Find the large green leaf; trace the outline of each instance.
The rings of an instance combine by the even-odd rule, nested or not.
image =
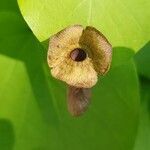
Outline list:
[[[140,78],[140,91],[141,97],[140,95],[141,100],[140,111],[140,119],[138,133],[137,138],[135,143],[135,147],[134,150],[149,150],[150,148],[150,112],[150,76],[150,66],[149,68],[150,60],[150,42],[148,42],[135,56],[135,60],[137,68]]]
[[[48,0],[18,0],[19,6],[24,17],[30,27],[39,40],[41,41],[45,40],[50,37],[50,35],[55,33],[67,26],[71,24],[81,24],[85,26],[90,25],[94,26],[100,30],[109,39],[113,46],[123,46],[132,48],[136,51],[146,43],[150,38],[150,20],[149,22],[150,13],[149,9],[150,5],[150,0],[114,0],[116,1],[108,0]]]
[[[137,139],[135,143],[135,147],[134,150],[149,150],[150,148],[150,141],[149,143],[150,139],[150,80],[149,80],[145,78],[141,78],[141,105],[140,109],[141,107],[140,114],[140,121],[138,133]]]
[[[131,150],[133,146],[135,138],[138,116],[138,101],[139,97],[138,92],[137,77],[135,67],[131,57],[133,54],[132,50],[127,48],[119,47],[114,48],[113,63],[112,67],[107,76],[101,77],[98,83],[93,90],[92,102],[88,111],[80,118],[72,118],[67,111],[66,98],[66,88],[63,83],[52,78],[47,67],[46,60],[46,51],[28,28],[21,16],[17,8],[16,1],[4,0],[0,2],[0,86],[0,150],[57,150],[84,150],[95,150],[99,149],[104,150]]]

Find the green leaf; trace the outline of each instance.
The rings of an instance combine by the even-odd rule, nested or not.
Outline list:
[[[138,133],[137,138],[135,143],[135,147],[134,150],[149,150],[150,148],[150,112],[150,76],[150,66],[149,68],[150,60],[150,42],[148,42],[135,56],[135,60],[137,68],[140,78],[140,96],[141,100],[140,111],[140,119]]]
[[[150,80],[143,78],[141,78],[141,99],[140,116],[140,121],[138,133],[137,138],[135,143],[135,147],[134,150],[149,150],[150,148],[150,141],[149,143],[150,139],[150,100],[149,102],[150,98]]]
[[[3,0],[3,5],[0,5],[0,77],[0,149],[3,150],[56,150],[84,150],[98,149],[107,150],[131,150],[133,146],[135,138],[138,118],[138,101],[139,97],[138,92],[138,87],[137,76],[134,64],[131,58],[133,54],[132,50],[118,47],[114,48],[113,65],[108,75],[104,77],[100,77],[99,82],[93,89],[92,102],[87,112],[82,117],[76,118],[71,117],[67,110],[66,97],[66,86],[61,82],[52,78],[50,75],[46,60],[46,51],[28,28],[21,16],[19,12],[15,1]]]
[[[150,23],[149,19],[150,13],[149,8],[150,4],[150,0],[114,0],[116,1],[109,0],[62,0],[64,1],[56,0],[51,0],[49,1],[45,0],[39,1],[41,0],[18,0],[18,3],[23,16],[26,21],[36,36],[40,41],[43,41],[50,37],[53,34],[61,30],[65,27],[72,24],[81,24],[85,26],[90,25],[95,27],[98,29],[109,39],[113,46],[122,46],[131,48],[136,51],[140,49],[150,38]]]
[[[137,54],[136,54],[134,58],[135,58],[135,62],[137,67],[138,72],[140,75],[150,79],[150,42],[149,42],[142,48],[141,49]]]

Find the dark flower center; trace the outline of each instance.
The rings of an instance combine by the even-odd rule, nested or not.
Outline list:
[[[78,62],[78,61],[82,61],[86,59],[87,55],[85,51],[83,49],[79,48],[76,48],[72,51],[71,51],[70,55],[71,59]]]

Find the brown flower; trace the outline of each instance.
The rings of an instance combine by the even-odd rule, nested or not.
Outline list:
[[[65,82],[69,85],[73,87],[81,89],[84,88],[89,88],[93,87],[96,83],[98,79],[98,75],[104,75],[109,69],[111,61],[112,53],[112,47],[110,43],[108,41],[103,34],[93,27],[88,26],[84,29],[81,25],[74,25],[66,28],[51,37],[50,40],[48,54],[48,64],[51,69],[52,76]],[[81,91],[80,89],[80,93],[82,93]]]

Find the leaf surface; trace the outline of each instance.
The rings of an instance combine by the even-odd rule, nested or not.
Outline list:
[[[43,41],[49,38],[52,34],[56,33],[64,28],[69,25],[76,24],[81,24],[85,26],[89,25],[95,27],[99,30],[109,39],[110,43],[114,46],[120,46],[132,48],[135,51],[137,51],[150,40],[150,22],[148,18],[150,17],[150,13],[149,9],[150,5],[150,0],[113,0],[115,1],[109,0],[49,0],[51,1],[45,0],[18,0],[19,6],[24,18],[30,27],[33,32],[40,41]]]

